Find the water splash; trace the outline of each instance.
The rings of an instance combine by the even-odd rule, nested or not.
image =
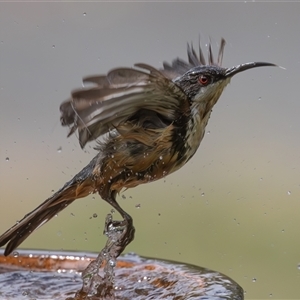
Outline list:
[[[83,286],[82,286],[81,290],[76,293],[74,298],[68,298],[68,300],[77,300],[84,299],[87,297],[96,297],[97,300],[115,300],[114,286],[115,280],[115,276],[114,269],[117,263],[117,258],[125,247],[124,242],[124,238],[130,226],[124,221],[114,221],[111,213],[106,216],[104,233],[108,238],[106,245],[101,251],[96,259],[90,263],[86,269],[82,273]]]

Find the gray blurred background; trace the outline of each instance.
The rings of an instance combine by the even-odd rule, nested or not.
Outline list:
[[[119,199],[121,206],[133,216],[137,232],[135,240],[126,250],[146,256],[169,259],[207,267],[225,273],[244,287],[246,299],[299,299],[300,295],[300,129],[299,110],[300,29],[299,3],[252,3],[246,2],[236,3],[7,3],[0,3],[0,104],[1,152],[0,161],[1,191],[0,227],[1,233],[47,198],[87,164],[95,154],[92,143],[81,151],[75,135],[66,140],[68,130],[60,125],[58,108],[61,102],[68,98],[72,89],[81,87],[81,78],[87,75],[103,73],[114,67],[130,66],[139,61],[158,67],[176,57],[186,58],[186,43],[192,41],[197,45],[199,34],[205,51],[210,37],[216,53],[221,36],[227,41],[223,63],[227,67],[250,61],[268,61],[284,66],[286,70],[278,68],[261,68],[248,71],[234,77],[214,109],[202,145],[194,157],[183,169],[161,181],[123,192]],[[111,208],[96,195],[77,201],[32,235],[22,244],[22,248],[97,251],[101,249],[106,239],[102,235],[104,219]]]

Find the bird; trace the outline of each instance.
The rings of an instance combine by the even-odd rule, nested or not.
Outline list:
[[[162,68],[156,68],[144,63],[136,63],[133,68],[122,67],[110,70],[106,75],[87,76],[83,78],[84,87],[71,92],[71,97],[60,105],[61,125],[70,127],[68,135],[77,134],[80,146],[84,148],[87,143],[94,141],[97,154],[86,166],[60,189],[0,236],[0,247],[6,245],[4,256],[9,255],[36,229],[51,219],[77,199],[96,193],[123,217],[121,221],[112,221],[112,225],[124,226],[124,233],[119,241],[116,256],[120,255],[128,244],[134,239],[135,230],[131,216],[121,208],[116,199],[118,194],[123,190],[161,179],[178,170],[188,162],[196,152],[204,136],[205,130],[213,108],[233,76],[247,70],[258,67],[277,66],[276,64],[265,62],[249,62],[226,68],[221,65],[226,41],[222,38],[220,43],[217,60],[214,59],[211,42],[208,46],[208,59],[206,60],[200,45],[197,53],[192,43],[187,45],[188,61],[178,58],[174,59],[171,64],[164,62]]]

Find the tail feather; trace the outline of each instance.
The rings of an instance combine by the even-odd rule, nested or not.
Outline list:
[[[89,194],[94,192],[94,183],[92,179],[92,173],[95,166],[97,157],[95,157],[87,166],[76,175],[51,197],[46,200],[31,212],[25,215],[22,220],[19,221],[13,226],[0,236],[0,247],[7,244],[4,254],[6,256],[10,254],[15,249],[36,229],[48,221],[65,208],[75,200],[86,196]]]

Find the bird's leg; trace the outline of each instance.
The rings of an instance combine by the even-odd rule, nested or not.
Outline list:
[[[114,197],[107,200],[123,217],[123,221],[114,221],[111,214],[108,214],[106,218],[104,232],[108,239],[105,246],[101,251],[96,259],[90,263],[86,269],[82,272],[83,285],[82,289],[76,295],[78,298],[86,295],[93,295],[99,297],[99,299],[114,299],[114,291],[113,287],[114,281],[114,269],[117,257],[122,253],[125,248],[134,238],[134,234],[135,230],[133,224],[132,218],[119,206]],[[99,273],[100,266],[104,266],[102,277]]]

